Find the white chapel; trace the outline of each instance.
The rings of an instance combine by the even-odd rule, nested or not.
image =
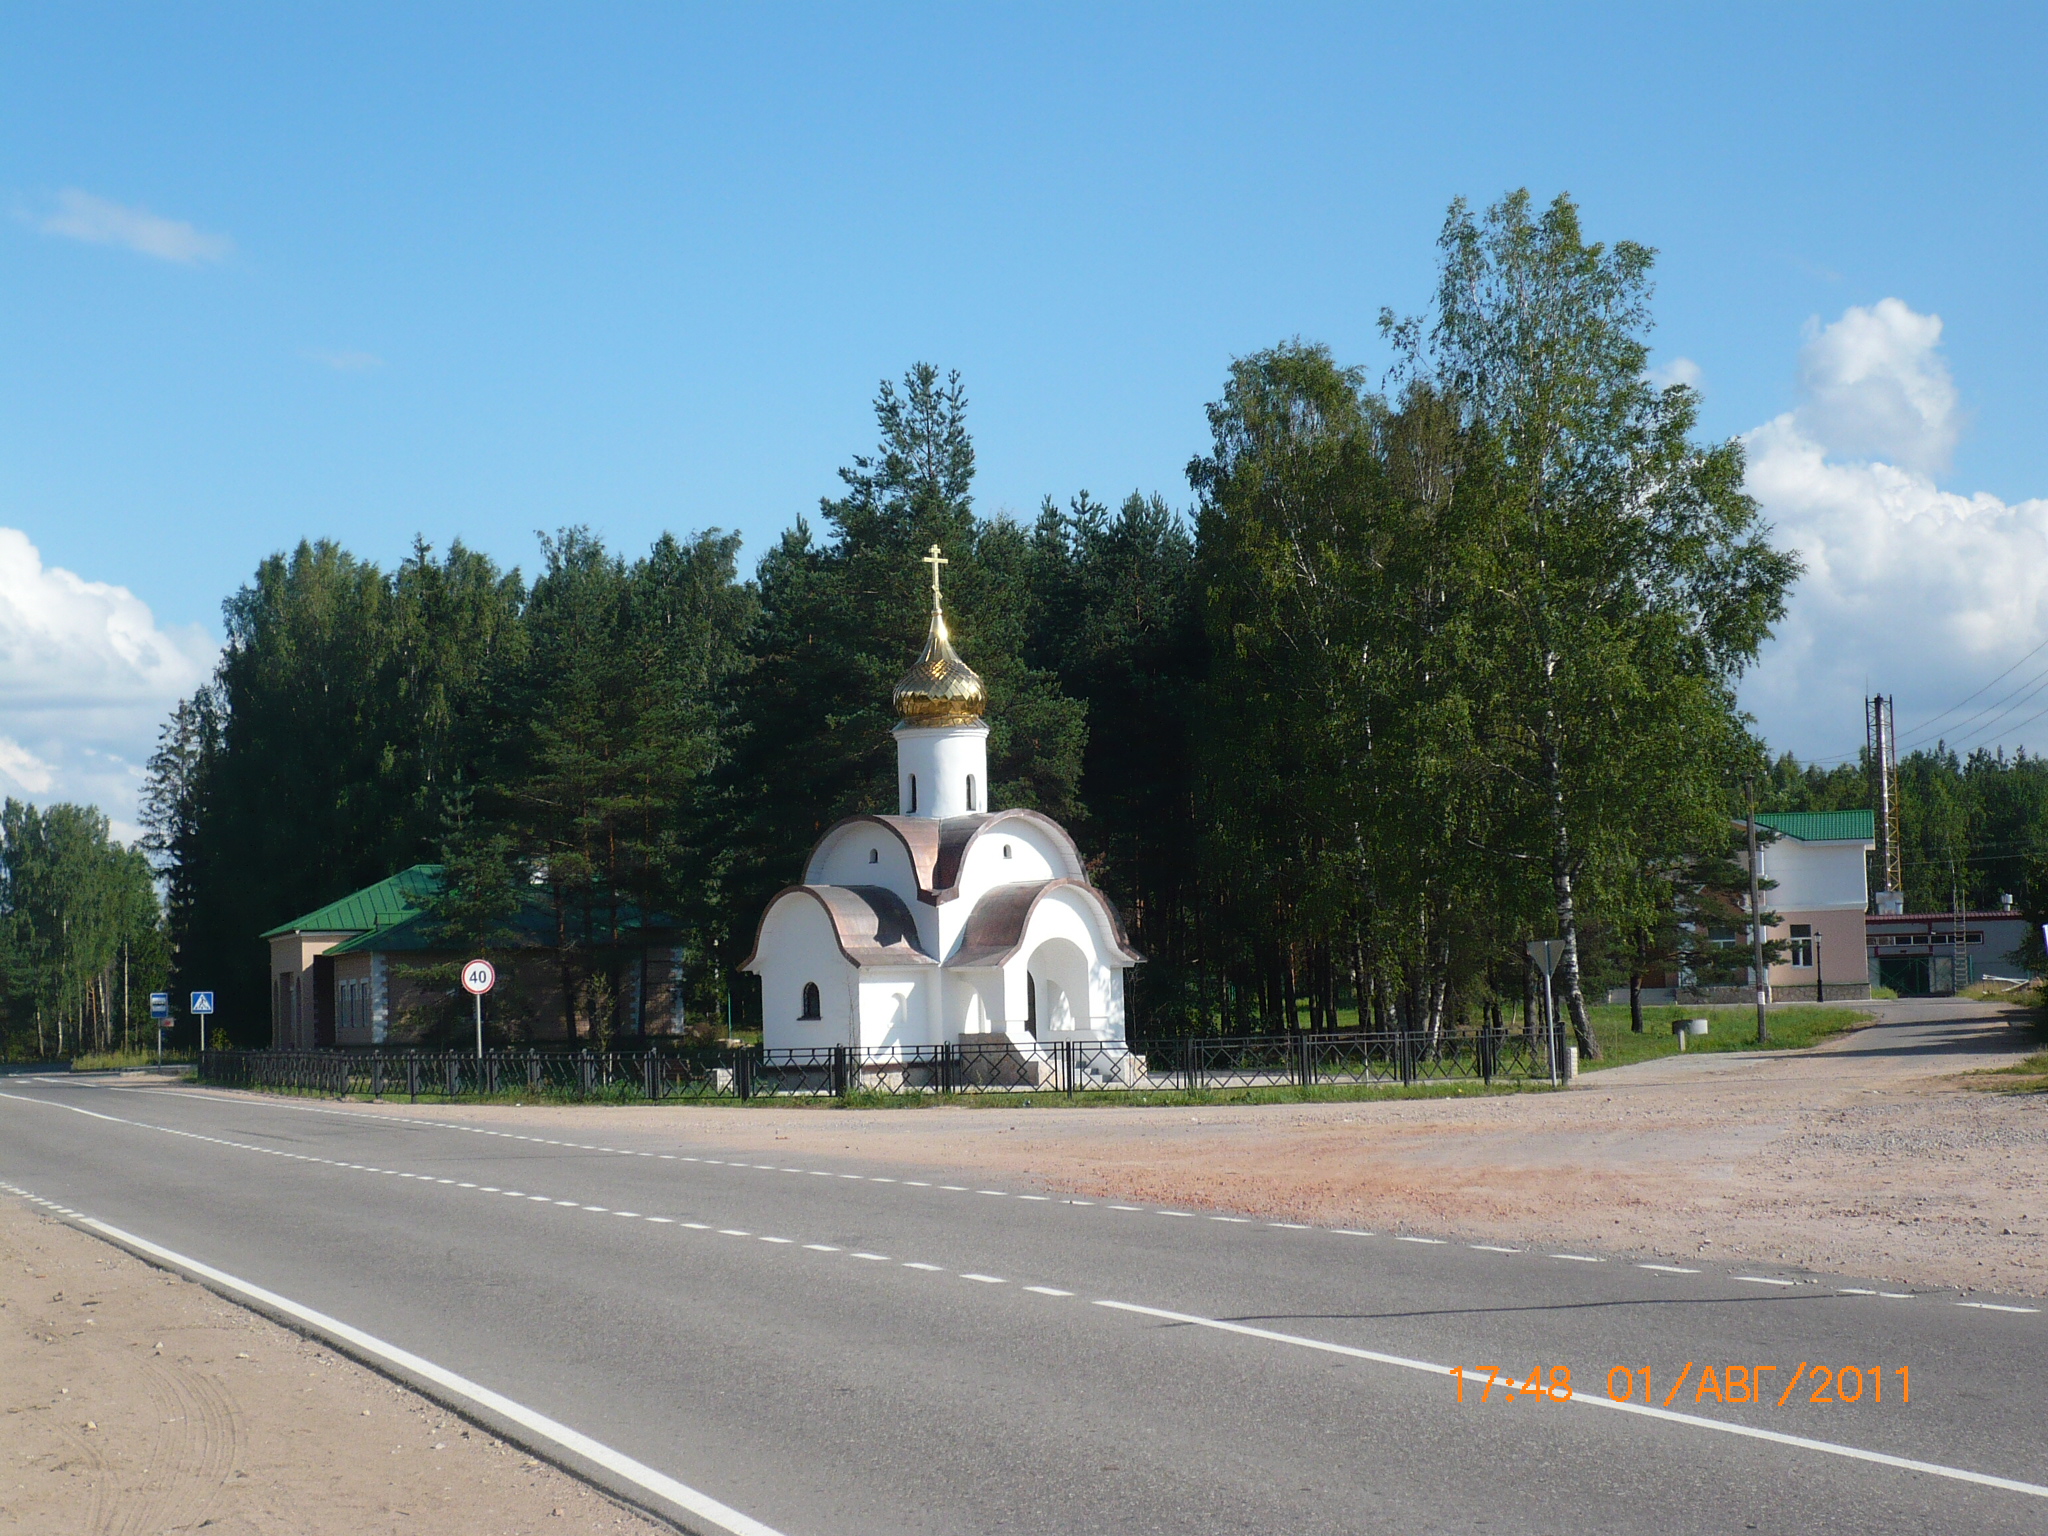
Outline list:
[[[810,854],[802,880],[772,897],[761,919],[753,952],[741,968],[761,976],[765,1050],[769,1053],[847,1045],[878,1055],[948,1044],[1003,1046],[1025,1055],[1057,1041],[1124,1041],[1126,970],[1139,962],[1109,901],[1089,880],[1073,841],[1057,822],[1032,810],[989,811],[985,684],[955,653],[941,609],[939,570],[946,563],[935,544],[925,562],[932,566],[932,609],[925,647],[895,689],[899,813],[850,816],[826,830]]]

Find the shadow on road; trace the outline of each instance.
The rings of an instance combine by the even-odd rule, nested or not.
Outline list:
[[[1903,1058],[1970,1057],[2007,1054],[2038,1048],[2042,1036],[2032,1020],[2023,1015],[1974,1015],[1957,1019],[1906,1019],[1882,1021],[1858,1031],[1840,1044],[1824,1050],[1830,1057]]]

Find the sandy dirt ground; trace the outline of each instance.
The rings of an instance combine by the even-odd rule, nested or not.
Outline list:
[[[332,1352],[6,1197],[0,1202],[0,1531],[52,1536],[146,1536],[204,1530],[211,1536],[338,1536],[390,1532],[480,1536],[534,1532],[653,1536],[658,1529],[569,1477]]]
[[[975,1171],[1062,1192],[1427,1235],[1592,1247],[1613,1255],[1759,1262],[1924,1288],[2048,1295],[2048,1097],[1987,1092],[1969,1075],[2012,1063],[2039,1045],[1996,1005],[1933,1005],[1955,1028],[1942,1052],[1880,1050],[1861,1030],[1800,1053],[1698,1053],[1584,1075],[1572,1092],[1394,1101],[1229,1107],[1008,1108],[990,1105],[881,1111],[753,1106],[411,1110],[449,1119],[508,1115],[557,1124],[663,1127],[688,1146],[790,1156],[802,1148],[925,1169]]]

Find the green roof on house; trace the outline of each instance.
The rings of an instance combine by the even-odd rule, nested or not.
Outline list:
[[[333,957],[362,953],[412,953],[444,951],[450,948],[441,920],[421,910],[392,923],[352,935],[326,952]],[[497,936],[488,947],[494,952],[514,949],[537,950],[553,949],[558,942],[557,915],[540,893],[529,893],[517,910],[502,922]],[[644,916],[634,905],[623,903],[615,910],[620,942],[648,942],[658,932],[666,932],[674,927],[674,919],[660,913]]]
[[[437,947],[433,942],[440,925],[424,913],[412,913],[395,922],[357,933],[333,946],[327,953],[332,957],[363,952],[415,952]]]
[[[1759,825],[1769,827],[1783,836],[1802,842],[1835,841],[1875,842],[1874,813],[1868,809],[1846,811],[1758,813],[1756,819]]]
[[[262,934],[265,939],[300,933],[365,933],[400,924],[422,913],[426,902],[442,891],[443,865],[417,864]]]

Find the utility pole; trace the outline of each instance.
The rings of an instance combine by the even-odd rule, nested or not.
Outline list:
[[[1898,778],[1893,697],[1878,694],[1866,699],[1866,768],[1871,776],[1875,811],[1876,858],[1879,888],[1875,897],[1875,911],[1881,915],[1896,915],[1904,912]]]
[[[1965,910],[1954,858],[1951,853],[1952,902],[1951,969],[1951,995],[1961,997],[1968,986],[1968,962],[1965,926]]]
[[[1763,944],[1760,914],[1758,871],[1758,842],[1753,779],[1747,782],[1748,800],[1747,831],[1749,900],[1749,911],[1757,1016],[1757,1043],[1761,1045],[1769,1042],[1766,1010],[1767,982],[1763,959]]]

